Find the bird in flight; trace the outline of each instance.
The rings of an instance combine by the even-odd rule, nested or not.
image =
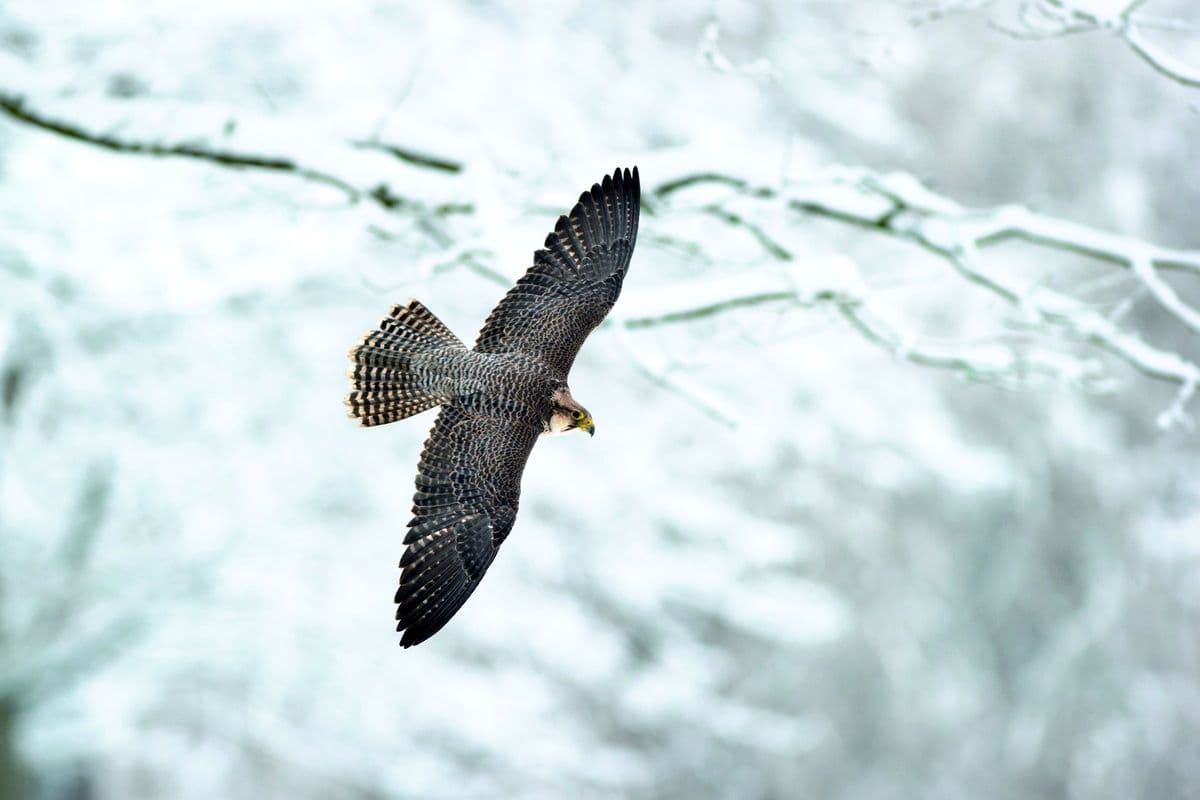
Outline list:
[[[412,517],[404,543],[396,618],[403,648],[419,644],[438,632],[462,606],[479,583],[515,522],[524,467],[538,436],[580,430],[593,435],[596,427],[590,413],[573,398],[566,379],[585,338],[605,317],[618,298],[637,237],[640,203],[639,170],[619,169],[582,194],[570,213],[560,217],[529,269],[489,315],[472,349],[465,346],[435,315],[415,299],[397,306],[350,351],[352,389],[345,401],[350,416],[366,427],[389,423],[441,406],[419,461]]]

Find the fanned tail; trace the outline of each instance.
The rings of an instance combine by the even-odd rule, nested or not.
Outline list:
[[[413,368],[414,357],[445,349],[466,349],[461,341],[431,312],[415,299],[393,307],[377,328],[365,334],[360,343],[350,350],[349,356],[355,365],[350,372],[352,390],[344,400],[350,417],[357,419],[362,426],[376,426],[404,419],[446,402],[449,398],[429,391]]]

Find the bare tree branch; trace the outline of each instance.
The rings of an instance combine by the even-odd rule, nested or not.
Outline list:
[[[393,144],[386,143],[375,140],[353,142],[355,147],[378,150],[389,154],[407,163],[415,166],[433,169],[451,173],[457,173],[463,171],[464,165],[460,162]]]
[[[363,195],[357,189],[332,175],[301,167],[291,159],[269,156],[217,150],[204,145],[184,143],[165,143],[124,139],[109,134],[90,132],[80,125],[43,115],[31,108],[21,96],[0,92],[0,109],[14,119],[73,140],[101,147],[116,152],[157,157],[181,157],[207,161],[224,167],[293,173],[300,177],[330,185],[346,193],[351,200],[357,201]]]
[[[0,89],[0,111],[15,121],[79,142],[126,154],[163,158],[182,158],[202,161],[226,168],[290,174],[302,179],[334,188],[343,194],[351,204],[370,202],[387,211],[406,210],[445,214],[461,213],[470,206],[464,203],[443,203],[429,210],[418,199],[398,194],[387,181],[377,179],[386,170],[377,162],[346,171],[369,176],[367,181],[349,174],[339,174],[337,163],[346,161],[345,155],[324,168],[305,163],[305,153],[288,154],[252,152],[213,144],[213,138],[230,139],[237,125],[227,121],[220,137],[191,135],[180,140],[166,136],[133,137],[107,132],[42,111],[21,94]],[[460,162],[412,149],[376,141],[338,142],[348,150],[387,156],[415,168],[451,174],[459,173],[463,167]],[[273,150],[286,150],[286,144],[272,141]]]

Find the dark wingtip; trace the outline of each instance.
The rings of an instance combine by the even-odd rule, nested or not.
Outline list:
[[[631,169],[627,167],[623,168],[618,167],[612,176],[614,181],[623,192],[628,196],[636,199],[640,199],[640,180],[638,167],[635,164]]]
[[[640,181],[638,168],[636,165],[631,168],[616,167],[611,175],[606,174],[600,182],[595,183],[587,190],[581,193],[579,202],[583,203],[595,201],[601,201],[604,196],[616,193],[625,193],[636,197],[640,196]]]
[[[594,183],[589,189],[581,193],[577,204],[570,214],[573,218],[580,210],[582,205],[585,209],[590,209],[603,202],[603,197],[618,194],[626,194],[636,198],[640,197],[640,182],[638,168],[636,164],[632,169],[616,167],[611,175],[605,175],[601,182]]]
[[[426,641],[432,635],[433,631],[421,631],[418,628],[416,633],[413,627],[409,627],[407,621],[400,621],[397,626],[397,632],[402,632],[402,636],[399,643],[402,648],[406,649]]]

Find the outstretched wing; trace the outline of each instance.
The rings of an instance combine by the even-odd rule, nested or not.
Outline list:
[[[602,321],[618,298],[636,240],[640,207],[640,188],[637,167],[631,171],[619,169],[583,194],[569,215],[561,216],[542,249],[536,251],[533,265],[490,314],[475,345],[476,351],[492,353],[519,352],[534,355],[565,377],[588,334]]]
[[[419,466],[413,512],[405,542],[407,548],[400,562],[402,572],[397,597],[397,630],[405,632],[400,643],[405,648],[420,643],[441,629],[466,601],[486,571],[514,523],[519,499],[520,481],[527,459],[541,430],[535,423],[478,414],[455,403],[442,409],[425,444]]]

